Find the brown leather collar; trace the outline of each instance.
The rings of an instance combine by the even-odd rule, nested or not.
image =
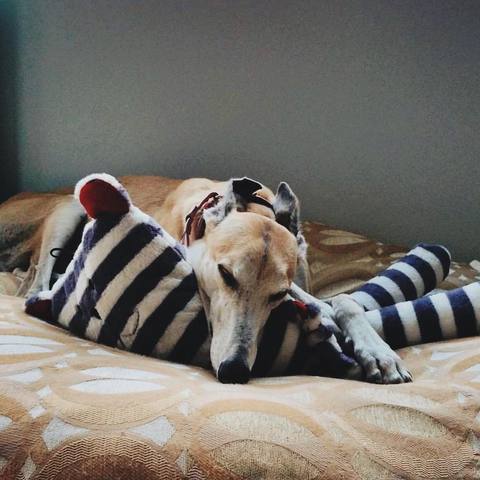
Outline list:
[[[191,242],[191,236],[193,232],[193,240],[200,238],[204,235],[205,229],[205,221],[203,218],[203,211],[208,208],[210,208],[217,204],[221,197],[217,192],[211,192],[204,198],[200,204],[195,206],[185,218],[185,229],[180,241],[183,245],[189,246]]]
[[[180,240],[183,245],[190,246],[191,241],[203,237],[206,225],[203,216],[203,211],[216,205],[222,196],[215,192],[211,192],[203,199],[201,203],[193,208],[185,218],[185,229]],[[263,198],[254,193],[247,199],[247,203],[256,203],[271,209],[274,213],[274,209],[272,204]]]

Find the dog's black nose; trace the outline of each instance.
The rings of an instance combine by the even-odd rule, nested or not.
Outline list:
[[[245,360],[240,356],[233,356],[221,362],[218,370],[217,375],[218,380],[222,383],[233,383],[244,384],[248,382],[250,378],[250,370]]]

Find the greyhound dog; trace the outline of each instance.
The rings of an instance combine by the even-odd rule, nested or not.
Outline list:
[[[299,227],[299,201],[287,183],[281,182],[275,194],[263,185],[247,178],[222,182],[197,178],[179,180],[150,176],[127,176],[120,179],[136,205],[162,225],[173,237],[185,244],[188,260],[192,265],[198,281],[200,294],[211,329],[212,340],[210,354],[212,366],[219,380],[234,383],[248,381],[263,328],[271,312],[288,294],[301,301],[318,303],[320,318],[338,327],[344,336],[352,341],[355,358],[364,369],[367,380],[378,383],[399,383],[411,381],[411,377],[399,357],[379,336],[366,319],[363,308],[347,295],[339,295],[327,303],[308,294],[309,282],[305,241]],[[68,250],[68,246],[86,222],[85,213],[68,189],[57,193],[17,195],[0,206],[0,269],[9,271],[19,267],[28,271],[19,293],[27,296],[49,288],[57,260],[51,254],[52,249]],[[314,323],[303,326],[309,332],[319,325]]]

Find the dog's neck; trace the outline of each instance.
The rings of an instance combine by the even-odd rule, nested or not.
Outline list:
[[[205,232],[205,221],[203,217],[203,214],[206,209],[214,207],[218,203],[222,196],[216,192],[211,192],[197,205],[195,205],[185,218],[185,225],[183,233],[181,237],[180,242],[188,248],[194,241],[203,237]],[[255,193],[252,193],[246,202],[260,205],[268,208],[275,214],[274,208],[272,204],[264,198]]]

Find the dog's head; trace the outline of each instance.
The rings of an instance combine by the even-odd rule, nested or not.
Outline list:
[[[231,180],[224,195],[218,204],[204,212],[206,228],[204,236],[193,243],[189,249],[188,258],[194,268],[212,334],[211,353],[211,362],[219,380],[225,383],[244,383],[248,381],[256,357],[258,344],[263,329],[272,309],[278,306],[288,292],[296,272],[298,251],[296,235],[298,228],[298,201],[288,186],[282,182],[273,201],[274,211],[269,213],[267,207],[249,203],[251,193],[263,187],[250,179]]]

